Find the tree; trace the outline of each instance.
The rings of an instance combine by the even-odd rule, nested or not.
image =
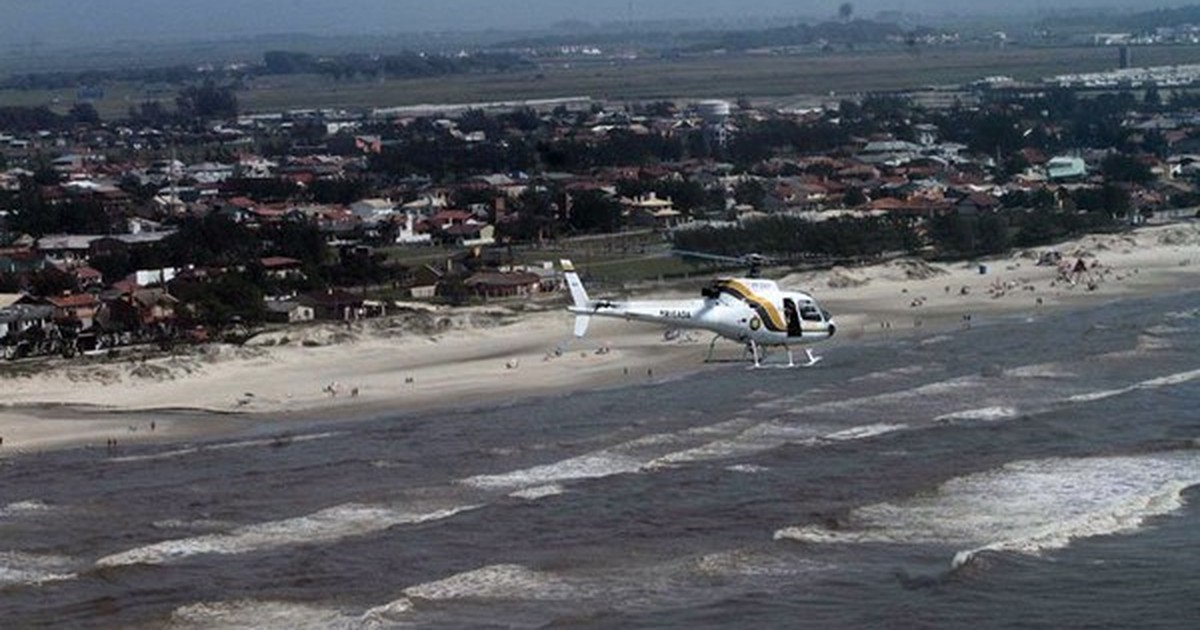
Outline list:
[[[617,231],[621,225],[622,211],[620,204],[610,197],[597,190],[582,190],[569,195],[569,212],[568,221],[571,226],[580,231],[589,231],[612,232]]]
[[[734,187],[734,198],[737,203],[749,205],[759,210],[762,210],[766,199],[766,190],[761,182],[755,179],[748,179],[740,182]]]
[[[129,113],[129,117],[132,122],[153,127],[160,127],[166,124],[173,122],[175,117],[158,101],[146,101],[141,103],[138,107],[131,107]]]
[[[238,274],[225,274],[210,282],[172,283],[173,294],[186,304],[197,322],[219,327],[228,325],[238,320],[250,324],[260,322],[265,319],[265,308],[262,291],[252,282]]]
[[[1133,157],[1119,153],[1112,153],[1105,157],[1101,165],[1101,171],[1107,181],[1125,182],[1144,184],[1154,181],[1154,176],[1149,167],[1142,162]]]
[[[238,103],[232,87],[226,86],[218,87],[211,80],[207,80],[200,86],[190,86],[182,90],[176,98],[176,104],[181,116],[185,118],[197,118],[201,119],[220,118],[236,118],[238,111]]]
[[[68,116],[75,124],[99,124],[100,118],[96,109],[90,102],[78,102],[70,110]]]
[[[839,5],[838,12],[839,19],[847,23],[852,17],[854,10],[853,3],[846,2]]]
[[[1145,91],[1143,101],[1143,103],[1147,109],[1153,110],[1157,110],[1161,108],[1163,104],[1162,98],[1156,84],[1151,84]]]
[[[847,188],[844,194],[843,203],[847,208],[854,208],[866,204],[869,200],[860,188],[851,186]]]

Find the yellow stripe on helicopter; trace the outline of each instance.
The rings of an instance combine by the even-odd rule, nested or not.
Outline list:
[[[719,288],[727,290],[736,297],[748,303],[758,312],[768,329],[775,332],[787,332],[787,326],[778,309],[768,300],[758,295],[741,283],[735,280],[721,280],[718,284]]]

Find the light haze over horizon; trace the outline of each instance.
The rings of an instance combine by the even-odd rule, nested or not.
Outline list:
[[[198,40],[286,33],[341,35],[373,35],[428,31],[462,31],[536,29],[566,20],[579,20],[598,24],[628,21],[732,19],[775,16],[802,18],[833,17],[842,1],[834,0],[567,0],[347,0],[6,0],[0,27],[0,42],[8,46],[22,46],[34,41],[49,46],[102,44],[120,41]],[[1154,0],[1146,5],[1127,0],[1011,0],[1001,5],[988,4],[982,11],[978,2],[967,0],[862,0],[852,3],[856,16],[871,17],[880,11],[893,10],[931,15],[958,14],[1010,15],[1027,12],[1093,7],[1147,10],[1196,4],[1198,0]]]

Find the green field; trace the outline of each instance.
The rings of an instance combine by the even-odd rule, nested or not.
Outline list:
[[[1112,69],[1117,65],[1117,50],[1112,48],[1083,47],[1054,49],[966,50],[935,49],[917,53],[887,53],[790,56],[731,55],[662,60],[546,64],[537,71],[377,82],[337,82],[329,78],[300,76],[260,79],[239,95],[244,109],[268,111],[299,107],[367,107],[522,100],[583,96],[612,101],[699,98],[780,97],[801,94],[847,93],[915,88],[933,84],[955,84],[1000,74],[1031,80],[1058,74]],[[1200,47],[1156,47],[1135,50],[1138,65],[1168,65],[1200,62]]]
[[[1117,49],[1109,47],[984,49],[932,48],[906,52],[846,53],[790,56],[742,55],[687,57],[668,60],[598,61],[546,63],[536,71],[380,81],[338,81],[325,77],[304,75],[263,77],[252,80],[237,94],[243,111],[277,111],[295,108],[343,107],[347,108],[400,106],[439,103],[467,103],[585,96],[610,101],[701,98],[760,98],[853,93],[963,83],[991,75],[1007,75],[1025,81],[1058,74],[1109,70],[1117,65]],[[106,98],[96,105],[103,117],[125,116],[129,106],[152,97],[171,102],[173,93],[155,85],[149,90],[132,84],[108,85]],[[1192,46],[1137,47],[1132,52],[1137,66],[1151,66],[1200,63],[1200,47]],[[74,101],[74,90],[26,92],[0,91],[0,105],[49,105],[64,113]]]

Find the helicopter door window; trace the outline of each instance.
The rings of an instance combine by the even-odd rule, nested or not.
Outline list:
[[[802,330],[800,318],[797,312],[796,306],[793,300],[786,297],[783,301],[785,317],[787,325],[788,333],[788,337],[797,337],[802,335]]]
[[[814,306],[805,306],[801,308],[800,313],[801,317],[806,321],[813,322],[821,322],[825,321],[820,310]]]

